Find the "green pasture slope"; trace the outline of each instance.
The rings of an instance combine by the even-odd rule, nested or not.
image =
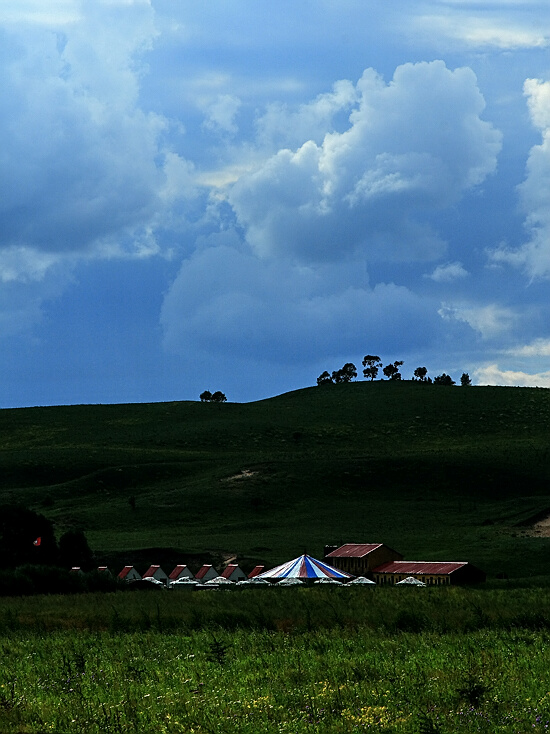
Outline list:
[[[550,511],[550,391],[544,389],[434,386],[411,382],[376,381],[308,388],[249,404],[182,402],[147,404],[0,409],[0,502],[20,502],[54,520],[58,534],[73,528],[85,530],[91,548],[116,562],[132,562],[141,549],[168,547],[180,553],[224,552],[237,554],[244,564],[282,562],[304,551],[319,556],[324,544],[347,542],[385,542],[413,560],[468,560],[487,571],[490,577],[502,572],[514,579],[550,576],[550,539],[534,537],[526,530],[531,519]]]

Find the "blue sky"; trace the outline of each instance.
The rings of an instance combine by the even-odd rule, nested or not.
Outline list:
[[[443,0],[355,0],[260,3],[255,0],[211,0],[203,3],[141,0],[3,0],[0,13],[0,407],[197,399],[202,390],[222,390],[231,401],[251,401],[315,383],[318,375],[374,352],[386,363],[400,358],[407,379],[417,366],[427,366],[429,375],[469,373],[475,384],[550,386],[550,11],[547,2]]]

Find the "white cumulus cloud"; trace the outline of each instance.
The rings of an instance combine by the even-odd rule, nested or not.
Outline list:
[[[429,63],[406,64],[397,68],[389,85],[371,69],[366,70],[356,86],[357,101],[353,107],[346,130],[328,132],[320,143],[308,138],[296,149],[284,148],[239,178],[229,191],[228,198],[253,250],[261,256],[284,254],[305,262],[331,261],[358,251],[371,258],[408,261],[435,258],[443,252],[444,245],[422,216],[422,212],[441,209],[457,201],[466,190],[481,183],[494,170],[502,136],[491,124],[481,119],[484,103],[473,73],[468,67],[450,71],[441,60]],[[352,98],[349,86],[342,86],[340,105],[348,104]],[[333,97],[324,106],[332,110]]]
[[[168,122],[161,116],[141,109],[139,98],[141,69],[138,60],[155,38],[154,16],[149,1],[121,2],[56,3],[51,13],[58,19],[56,28],[45,22],[7,24],[0,28],[0,95],[4,101],[0,109],[0,136],[3,145],[0,160],[0,279],[38,279],[56,261],[73,259],[75,255],[106,257],[156,252],[154,225],[168,197],[174,201],[173,180],[188,177],[189,167],[164,153],[161,140]],[[63,23],[57,15],[76,9],[80,12],[72,21]],[[28,12],[37,4],[26,3]]]
[[[507,354],[519,357],[550,357],[550,339],[539,338],[530,343],[515,347],[511,349],[507,350]]]
[[[507,262],[524,270],[532,278],[550,278],[550,100],[550,82],[536,79],[527,79],[524,85],[524,93],[527,98],[529,112],[533,125],[541,131],[542,140],[540,144],[533,146],[529,154],[526,170],[526,178],[518,188],[522,207],[526,213],[525,226],[530,235],[530,240],[518,249],[500,247],[491,254],[492,260],[498,262]]]
[[[484,339],[488,340],[500,337],[511,332],[518,323],[518,316],[513,310],[496,304],[478,305],[472,306],[443,304],[439,312],[440,316],[446,321],[457,321],[466,323]]]
[[[443,265],[437,266],[431,274],[426,274],[425,277],[439,283],[446,283],[466,277],[469,274],[460,262],[454,262]]]
[[[473,372],[475,383],[481,385],[508,386],[531,387],[550,387],[550,372],[544,372],[531,374],[522,371],[506,370],[501,369],[497,364],[490,364],[475,369]]]
[[[206,115],[204,123],[205,128],[214,132],[234,135],[239,131],[235,119],[241,106],[241,101],[237,96],[229,94],[220,94],[215,99],[204,103],[203,105]]]

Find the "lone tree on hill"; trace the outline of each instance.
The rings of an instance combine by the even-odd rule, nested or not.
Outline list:
[[[428,371],[426,367],[419,367],[414,370],[414,375],[413,380],[416,381],[423,382],[427,382],[427,378],[426,376]]]
[[[455,385],[455,381],[448,375],[445,373],[442,374],[434,378],[434,384],[451,386]]]
[[[377,377],[379,370],[382,366],[382,362],[380,361],[380,357],[376,355],[366,355],[363,359],[362,363],[364,368],[363,370],[363,374],[366,379],[370,379],[372,381]]]
[[[404,363],[403,361],[396,361],[387,365],[383,368],[383,372],[386,377],[390,380],[401,380],[402,378],[399,369]]]
[[[228,401],[224,393],[220,391],[213,392],[213,394],[208,390],[201,393],[200,398],[201,402],[211,402],[222,403]]]
[[[357,377],[357,369],[353,363],[346,363],[341,369],[337,371],[333,371],[332,375],[332,379],[336,384],[345,382],[349,382]]]
[[[320,386],[329,384],[333,384],[333,381],[331,376],[328,371],[324,371],[317,379],[317,385]]]
[[[472,382],[470,377],[468,373],[464,372],[463,373],[460,379],[461,385],[463,387],[472,385]]]

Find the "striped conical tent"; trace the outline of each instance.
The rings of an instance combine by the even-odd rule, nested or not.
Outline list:
[[[331,566],[308,555],[305,554],[301,556],[270,570],[260,574],[259,578],[276,581],[286,578],[308,579],[312,580],[326,578],[336,579],[341,581],[345,581],[352,578],[350,575]]]

